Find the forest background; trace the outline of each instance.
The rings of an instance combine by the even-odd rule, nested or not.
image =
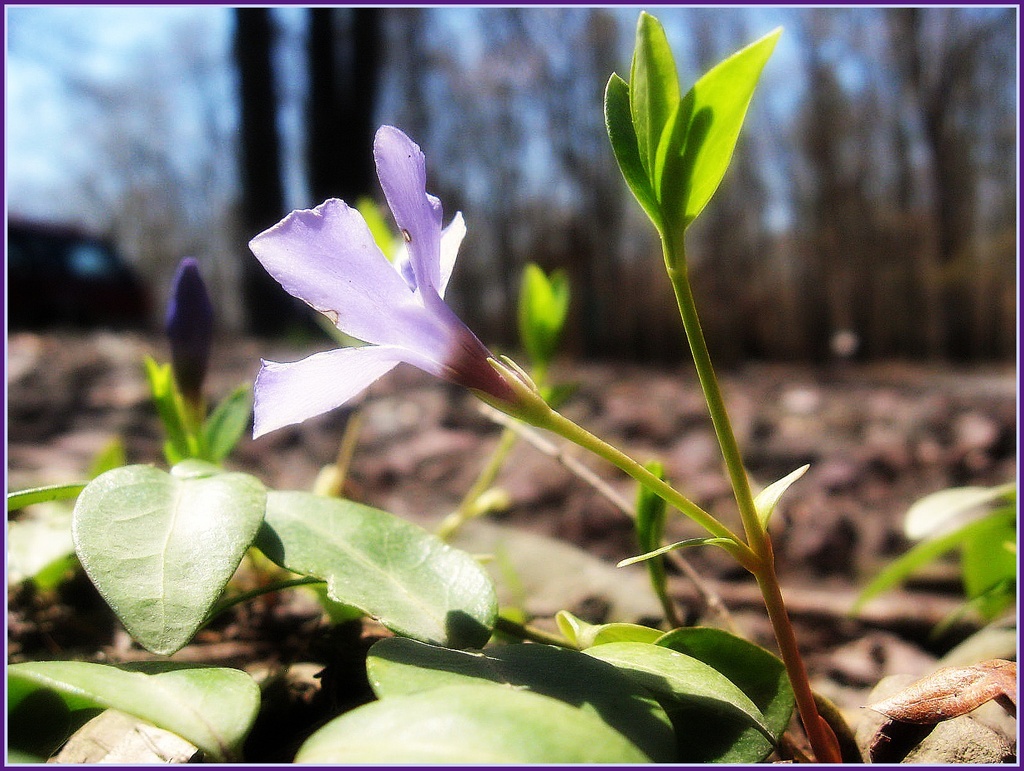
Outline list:
[[[687,354],[655,235],[618,174],[603,125],[602,96],[610,73],[627,74],[638,7],[408,8],[17,7],[7,9],[7,202],[9,215],[69,224],[109,235],[155,290],[158,314],[179,259],[196,255],[213,290],[222,330],[276,335],[308,328],[297,305],[264,275],[245,243],[293,208],[310,208],[328,197],[381,199],[370,157],[373,132],[382,122],[400,126],[424,148],[430,191],[442,198],[448,218],[461,209],[469,227],[450,297],[459,314],[491,345],[515,345],[515,299],[522,267],[530,261],[569,272],[574,296],[565,350],[581,358],[676,361]],[[729,174],[690,237],[693,280],[712,353],[723,364],[753,359],[824,361],[840,352],[868,360],[911,358],[957,361],[1013,360],[1017,333],[1018,13],[1014,7],[758,8],[651,7],[666,26],[685,88],[720,58],[781,24],[786,32],[763,75]]]

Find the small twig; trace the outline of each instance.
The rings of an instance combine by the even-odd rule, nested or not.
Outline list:
[[[485,416],[516,434],[536,449],[551,457],[588,484],[623,513],[632,519],[636,517],[635,509],[629,502],[588,467],[547,439],[536,430],[486,404],[482,403],[478,406]],[[679,552],[669,552],[669,557],[694,585],[707,607],[713,611],[731,632],[737,632],[736,625],[719,595],[702,580],[699,574]]]

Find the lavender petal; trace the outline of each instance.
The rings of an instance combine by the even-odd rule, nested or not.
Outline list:
[[[405,281],[377,247],[362,215],[338,199],[330,199],[314,209],[294,211],[276,225],[252,239],[249,247],[266,269],[289,293],[329,316],[341,330],[352,336],[370,343],[402,345],[405,341],[403,324],[395,324],[395,319],[407,315],[416,316],[419,304]]]
[[[391,346],[366,346],[366,347],[338,349],[315,354],[297,362],[289,363],[263,362],[255,384],[254,424],[253,437],[257,437],[287,425],[297,423],[337,408],[357,395],[403,360],[401,349]]]

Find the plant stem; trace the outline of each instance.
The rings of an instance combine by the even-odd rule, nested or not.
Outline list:
[[[447,541],[468,521],[478,515],[478,500],[493,484],[517,438],[516,433],[506,427],[502,432],[498,442],[489,460],[455,510],[443,519],[436,532],[441,539]]]
[[[495,622],[495,630],[516,638],[538,643],[553,645],[560,647],[573,649],[575,647],[559,636],[513,620],[504,616],[499,615]]]
[[[793,689],[798,711],[816,760],[821,763],[842,763],[842,758],[838,740],[831,728],[820,716],[806,670],[786,608],[772,560],[755,573],[776,638],[777,643]]]
[[[544,420],[537,425],[553,432],[592,452],[616,466],[655,493],[712,534],[729,542],[721,545],[745,567],[753,572],[756,556],[740,537],[735,534],[727,527],[636,461],[552,409]]]
[[[697,373],[736,499],[748,544],[755,553],[764,556],[768,550],[765,531],[759,522],[748,478],[713,367],[699,319],[687,274],[685,255],[679,255],[673,266],[668,269]]]
[[[322,579],[307,577],[293,578],[262,586],[222,599],[209,613],[203,623],[204,626],[217,616],[231,607],[259,596],[298,586],[327,583]]]
[[[775,569],[774,556],[769,536],[759,519],[749,481],[713,367],[701,326],[690,284],[682,237],[673,242],[663,238],[665,262],[676,297],[685,332],[737,503],[749,547],[756,557],[753,565],[746,565],[757,580],[795,696],[798,710],[817,762],[841,762],[838,742],[832,730],[820,717],[791,622],[787,613]]]

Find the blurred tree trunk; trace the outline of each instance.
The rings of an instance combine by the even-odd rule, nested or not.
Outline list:
[[[239,80],[241,139],[241,173],[242,195],[240,222],[247,240],[277,222],[284,215],[284,202],[277,123],[277,104],[271,59],[274,30],[269,8],[236,8],[235,12],[234,53]],[[242,260],[241,281],[247,331],[261,335],[281,333],[297,316],[296,303],[264,269],[247,248],[240,256]]]
[[[964,114],[973,115],[972,102],[984,102],[991,98],[978,84],[977,72],[984,48],[1007,23],[999,17],[983,23],[970,22],[951,9],[896,8],[887,11],[895,45],[894,53],[907,101],[916,112],[926,152],[928,174],[925,231],[930,235],[925,244],[933,250],[931,275],[925,276],[932,306],[930,314],[938,314],[938,327],[929,334],[930,354],[958,358],[971,355],[976,346],[978,310],[970,300],[977,270],[975,253],[978,223],[977,197],[979,178],[976,159],[977,127]]]
[[[375,189],[372,145],[375,128],[374,113],[381,56],[381,8],[314,8],[309,10],[308,54],[310,81],[307,154],[310,191],[314,201],[318,203],[330,197],[339,197],[352,204],[361,196],[368,195]]]

